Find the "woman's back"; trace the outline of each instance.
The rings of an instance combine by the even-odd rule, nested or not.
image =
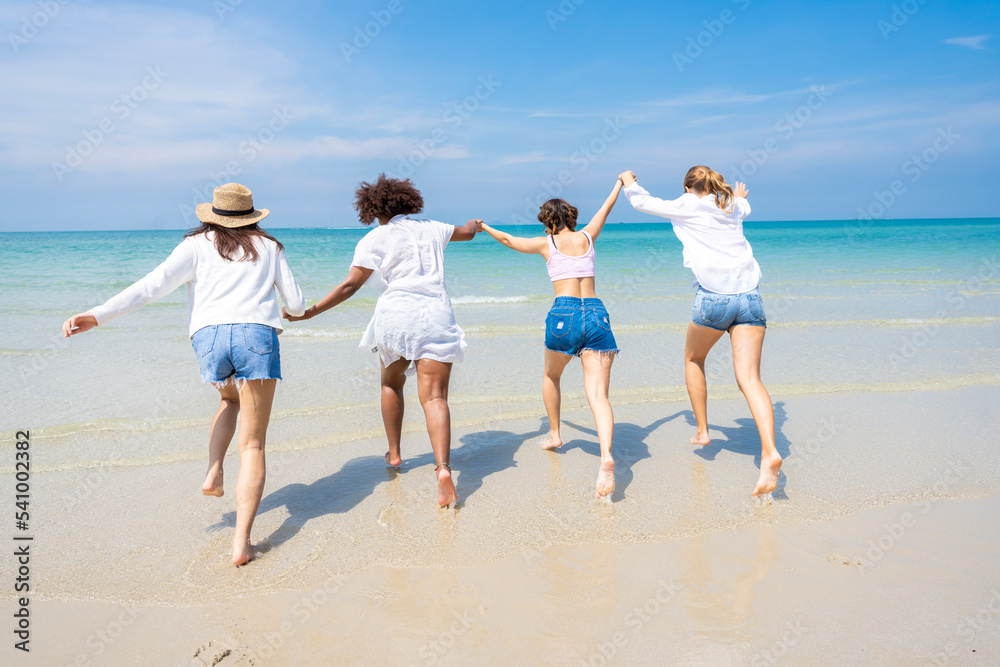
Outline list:
[[[549,237],[548,255],[546,259],[547,269],[555,291],[555,296],[568,296],[580,298],[595,298],[595,263],[596,251],[594,241],[587,232],[565,230]]]
[[[352,265],[373,269],[376,285],[388,293],[398,291],[436,296],[446,295],[443,251],[454,232],[455,226],[435,221],[412,219],[406,216],[396,216],[387,223],[369,232],[358,245]]]

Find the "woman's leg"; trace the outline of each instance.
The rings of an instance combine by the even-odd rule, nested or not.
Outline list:
[[[614,415],[609,399],[610,373],[615,356],[586,350],[581,355],[586,396],[594,416],[601,450],[601,463],[596,486],[596,493],[599,498],[609,498],[614,489],[614,463],[611,452],[614,428]]]
[[[250,533],[261,498],[266,477],[265,458],[265,442],[277,379],[251,380],[245,382],[239,392],[239,402],[242,419],[239,431],[238,443],[240,456],[240,466],[236,489],[237,512],[235,533],[233,543],[233,563],[240,565],[252,559],[254,555],[250,541]]]
[[[685,349],[685,379],[688,392],[697,425],[697,434],[690,440],[692,444],[704,446],[710,444],[707,416],[707,385],[704,370],[705,360],[709,351],[725,332],[708,327],[701,326],[691,322],[688,328]]]
[[[738,385],[747,401],[758,430],[761,442],[761,453],[760,476],[752,495],[756,497],[771,493],[776,487],[782,460],[776,449],[773,407],[768,393],[760,379],[760,363],[766,328],[761,326],[740,325],[732,327],[731,334],[735,374]]]
[[[451,423],[448,402],[448,390],[452,364],[425,359],[415,361],[418,381],[418,396],[424,411],[427,428],[438,469],[438,504],[444,508],[456,501],[455,489],[450,470],[447,466],[450,462]]]
[[[220,403],[211,425],[209,447],[209,468],[202,489],[203,495],[220,497],[224,495],[223,482],[223,463],[225,455],[235,433],[239,411],[239,396],[236,388],[232,383],[218,389],[221,396]]]
[[[570,355],[553,351],[546,348],[544,360],[543,392],[543,399],[550,426],[550,435],[542,445],[542,449],[555,449],[562,445],[560,430],[560,413],[561,399],[560,380],[565,368],[574,357]]]
[[[401,433],[404,411],[403,387],[406,379],[405,372],[409,366],[410,362],[404,359],[399,359],[386,367],[380,360],[381,372],[381,411],[388,442],[388,450],[384,458],[387,465],[395,467],[401,465],[402,460],[400,447]]]

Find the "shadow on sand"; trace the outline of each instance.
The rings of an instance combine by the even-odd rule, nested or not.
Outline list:
[[[736,426],[729,427],[710,425],[712,440],[709,445],[695,449],[694,453],[708,461],[713,461],[721,450],[725,450],[754,457],[755,466],[760,467],[760,437],[753,417],[736,419]],[[790,455],[790,441],[784,436],[782,429],[787,420],[787,415],[784,402],[780,401],[773,404],[775,424],[775,445],[780,456],[786,461]],[[785,489],[786,479],[784,467],[779,474],[777,487],[771,496],[775,499],[788,499]],[[684,412],[686,421],[693,427],[697,427],[693,412],[689,410]],[[720,432],[726,439],[721,439],[717,436]]]
[[[294,537],[310,520],[330,514],[347,513],[372,494],[379,485],[393,480],[404,471],[435,464],[432,451],[414,457],[406,458],[398,469],[387,468],[382,455],[357,457],[348,461],[337,471],[308,484],[292,483],[267,494],[262,500],[258,509],[258,515],[280,507],[286,508],[288,514],[281,526],[261,542],[263,552]],[[466,500],[480,489],[487,475],[517,466],[513,457],[524,442],[547,432],[547,428],[540,427],[537,431],[520,434],[504,431],[487,431],[469,434],[460,438],[461,445],[451,449],[451,464],[458,472],[459,501],[454,508],[460,509]],[[224,514],[220,523],[208,528],[212,530],[235,526],[235,510]],[[433,477],[428,477],[427,494],[426,502],[436,502],[436,484]]]
[[[612,495],[612,500],[620,500],[633,479],[632,465],[651,456],[648,446],[645,441],[655,430],[665,423],[685,415],[683,411],[657,420],[645,427],[625,422],[616,422],[612,445],[612,451],[615,462],[615,489]],[[555,453],[562,452],[577,448],[600,459],[600,447],[598,441],[575,439],[564,443]],[[596,430],[567,421],[563,422],[568,425],[595,438],[598,437]]]

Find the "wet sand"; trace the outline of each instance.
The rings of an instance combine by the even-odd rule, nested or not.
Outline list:
[[[631,544],[550,544],[478,566],[447,568],[378,567],[326,580],[314,588],[257,595],[222,602],[181,605],[43,601],[37,604],[39,651],[35,658],[49,664],[290,665],[332,664],[451,665],[488,664],[600,665],[607,664],[748,665],[921,664],[993,665],[1000,654],[1000,495],[974,500],[945,500],[881,508],[832,522],[755,526],[655,543]],[[61,640],[41,639],[57,632]],[[246,578],[245,570],[228,578]]]
[[[226,460],[227,496],[217,499],[200,496],[204,451],[152,457],[149,443],[204,436],[205,421],[131,430],[101,426],[42,429],[35,436],[36,537],[33,651],[28,664],[415,664],[847,664],[996,664],[1000,656],[1000,575],[1000,454],[993,436],[1000,412],[1000,386],[986,374],[900,382],[810,391],[794,384],[771,386],[785,465],[773,506],[755,506],[748,497],[757,475],[760,443],[744,402],[732,388],[717,387],[710,408],[713,445],[691,447],[692,417],[680,387],[626,388],[615,397],[617,485],[610,507],[592,500],[599,454],[591,417],[579,392],[566,395],[564,448],[552,454],[537,447],[545,429],[536,398],[515,396],[501,406],[456,399],[453,459],[461,503],[455,511],[435,509],[431,457],[418,407],[408,413],[401,472],[386,470],[378,425],[351,424],[317,434],[315,422],[332,424],[367,405],[278,413],[271,430],[267,486],[254,532],[262,554],[246,568],[227,563],[234,517],[232,493],[239,460]],[[109,453],[103,460],[73,462],[73,450],[95,451],[102,443]],[[967,614],[984,619],[973,629],[960,625]]]

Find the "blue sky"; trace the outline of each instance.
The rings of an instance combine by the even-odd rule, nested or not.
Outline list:
[[[407,0],[341,3],[213,0],[132,4],[77,0],[5,1],[0,8],[0,158],[1,230],[180,229],[194,225],[193,204],[210,200],[214,185],[235,180],[253,189],[257,206],[272,209],[268,227],[357,226],[351,198],[357,184],[382,172],[410,176],[425,195],[426,215],[453,223],[477,216],[500,224],[534,220],[533,202],[558,194],[588,213],[601,203],[621,170],[632,169],[651,193],[679,197],[683,173],[693,164],[708,164],[730,180],[744,177],[757,220],[998,216],[994,195],[1000,155],[1000,4],[993,2],[767,2],[756,0],[609,3],[592,0],[469,3]],[[622,201],[611,218],[623,221],[646,221]]]

